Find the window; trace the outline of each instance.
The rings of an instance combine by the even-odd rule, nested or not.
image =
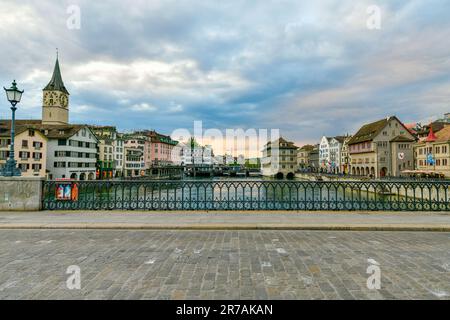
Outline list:
[[[22,140],[22,147],[24,148],[28,148],[28,141],[26,140]]]
[[[60,146],[68,144],[66,143],[68,142],[64,139],[58,139],[58,145]]]
[[[8,144],[8,139],[0,139],[0,147],[7,147],[9,143]]]
[[[38,152],[34,152],[33,154],[33,158],[34,160],[38,160],[42,159],[42,153]]]
[[[30,137],[34,137],[35,135],[35,131],[30,129],[29,131],[28,129],[28,134]]]
[[[65,168],[66,166],[66,162],[55,162],[54,165],[55,168]]]
[[[29,171],[29,164],[19,164],[19,169],[23,172],[27,171],[28,169]]]
[[[20,159],[25,160],[27,160],[29,157],[30,153],[28,152],[21,152],[23,151],[19,152],[19,155]]]

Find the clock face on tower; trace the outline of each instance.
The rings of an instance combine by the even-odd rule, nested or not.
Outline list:
[[[43,99],[44,105],[49,105],[50,93],[51,92],[44,92]]]
[[[66,94],[57,92],[47,91],[45,91],[43,97],[45,107],[46,106],[59,106],[65,108],[69,107],[68,106],[68,97]]]
[[[63,108],[67,108],[68,106],[68,99],[67,95],[63,94],[61,94],[60,99],[60,104]]]

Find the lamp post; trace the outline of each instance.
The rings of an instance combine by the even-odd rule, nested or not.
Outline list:
[[[1,173],[2,176],[10,177],[17,176],[21,176],[21,171],[16,167],[16,163],[14,155],[14,151],[15,125],[15,111],[17,110],[16,105],[20,102],[22,95],[24,91],[18,90],[17,85],[15,80],[14,80],[10,89],[4,88],[8,100],[11,104],[12,115],[11,126],[11,137],[10,152],[9,157]]]

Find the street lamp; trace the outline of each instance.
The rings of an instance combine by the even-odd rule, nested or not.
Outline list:
[[[17,110],[16,105],[20,102],[22,95],[24,91],[18,90],[17,85],[15,80],[14,80],[10,89],[4,88],[8,100],[11,104],[12,115],[11,126],[11,139],[9,159],[7,161],[1,173],[2,176],[12,177],[13,176],[21,176],[21,171],[16,167],[16,163],[14,155],[14,149],[15,127],[15,111]]]

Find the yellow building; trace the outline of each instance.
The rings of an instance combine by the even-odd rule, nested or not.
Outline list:
[[[419,172],[426,174],[444,175],[445,177],[450,178],[450,125],[448,125],[435,134],[431,131],[428,136],[429,137],[423,139],[414,145],[415,165],[415,169]]]
[[[30,125],[20,125],[20,123],[16,126],[15,143],[14,150],[18,168],[21,170],[22,176],[27,177],[46,177],[46,170],[47,144],[48,140],[41,132]],[[0,124],[0,167],[4,166],[9,156],[10,144],[10,121],[3,121]]]
[[[413,150],[412,146],[415,142],[415,138],[398,118],[392,116],[381,120],[364,125],[358,131],[348,142],[348,148],[350,164],[350,174],[360,176],[370,176],[374,178],[382,178],[387,176],[396,177],[402,175],[402,171],[407,171],[413,169]]]

